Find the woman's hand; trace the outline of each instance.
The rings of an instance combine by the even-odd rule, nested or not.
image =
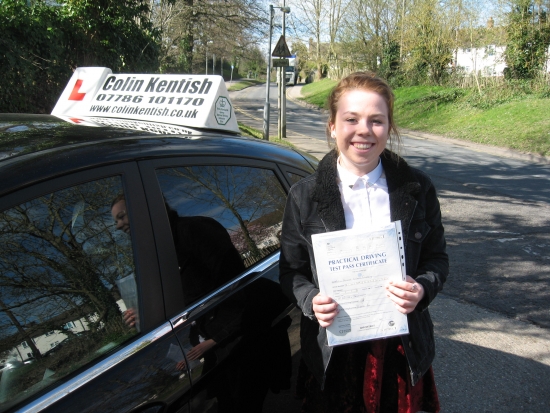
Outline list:
[[[386,287],[387,295],[394,303],[399,311],[404,314],[411,313],[424,296],[424,289],[422,285],[418,283],[411,277],[407,275],[406,281],[391,281]]]
[[[338,313],[338,307],[337,303],[333,301],[333,299],[327,296],[322,295],[319,293],[314,297],[312,301],[313,305],[312,308],[317,319],[321,327],[327,327],[331,325],[334,319]]]
[[[195,346],[190,350],[186,354],[187,360],[191,361],[199,359],[208,351],[216,345],[216,343],[213,339],[209,339],[202,342]],[[186,369],[187,365],[185,359],[176,364],[176,370],[182,371]]]
[[[128,327],[133,327],[136,325],[137,317],[136,311],[132,308],[126,310],[123,314],[123,320]]]
[[[192,348],[186,355],[187,359],[190,361],[199,359],[209,350],[216,345],[216,343],[213,339],[209,339],[200,343]]]

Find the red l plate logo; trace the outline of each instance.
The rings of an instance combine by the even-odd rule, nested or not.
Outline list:
[[[69,100],[79,101],[83,100],[86,93],[80,93],[79,90],[84,80],[78,79],[76,82],[74,87],[68,99]]]

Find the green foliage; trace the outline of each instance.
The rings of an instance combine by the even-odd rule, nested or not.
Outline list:
[[[115,72],[153,72],[158,70],[158,55],[157,34],[146,17],[147,3],[140,0],[127,0],[116,2],[101,0],[92,2],[84,0],[70,0],[62,6],[52,6],[44,1],[35,1],[30,7],[25,0],[2,0],[0,4],[0,63],[3,69],[3,75],[0,79],[0,112],[50,113],[74,68],[81,66],[102,66],[111,68]]]
[[[228,88],[229,91],[237,91],[242,90],[248,87],[265,83],[264,81],[255,80],[251,79],[246,79],[248,80],[241,80],[237,82],[232,83]]]
[[[538,4],[536,9],[534,0],[515,0],[512,6],[512,10],[508,15],[508,22],[506,29],[508,39],[505,54],[505,59],[507,66],[504,73],[506,78],[511,79],[530,79],[535,77],[541,70],[544,66],[547,56],[547,51],[550,44],[550,25],[547,18],[548,10],[543,7],[542,4]]]
[[[263,131],[250,127],[240,122],[238,122],[239,129],[244,136],[250,137],[258,139],[263,139]],[[270,136],[268,141],[272,142],[295,149],[297,148],[290,142],[284,139],[280,139],[276,136]]]
[[[482,109],[489,109],[506,103],[531,99],[544,99],[550,97],[550,85],[547,80],[542,77],[534,79],[528,80],[511,79],[504,82],[500,82],[496,83],[491,86],[482,88],[482,93],[472,93],[467,96],[465,103],[470,107]]]
[[[193,61],[192,57],[193,47],[193,36],[185,36],[180,42],[180,53],[178,56],[177,67],[179,67],[181,73],[192,73],[192,67]]]
[[[451,103],[456,101],[465,94],[465,90],[450,88],[452,89],[443,88],[435,90],[429,93],[407,101],[406,104],[413,104],[424,103],[428,102],[429,103],[442,104]]]
[[[143,72],[152,68],[157,69],[158,47],[156,42],[158,34],[153,28],[151,22],[147,19],[148,3],[142,0],[125,0],[114,2],[110,0],[68,0],[65,6],[60,8],[60,17],[70,25],[74,31],[75,35],[70,46],[75,60],[78,65],[89,66],[105,66],[110,68],[115,72]]]
[[[8,1],[0,1],[0,57],[3,75],[0,79],[0,112],[11,112],[30,111],[42,113],[46,112],[51,103],[52,98],[48,99],[49,92],[52,88],[60,92],[72,73],[70,65],[64,65],[60,57],[66,54],[65,49],[68,29],[58,17],[57,10],[43,6],[41,2],[31,8],[26,6],[25,1]]]
[[[526,94],[520,91],[529,87],[527,82],[506,83],[483,89],[481,96],[476,89],[461,89],[423,86],[401,88],[394,90],[396,96],[395,115],[399,128],[439,134],[454,138],[546,155],[550,154],[550,122],[547,115],[550,99],[542,97],[543,89],[536,93]]]
[[[400,46],[398,42],[394,40],[391,40],[384,45],[381,64],[378,71],[379,75],[384,78],[390,83],[394,82],[399,77],[400,73]]]
[[[240,122],[238,122],[239,129],[243,135],[256,138],[259,139],[263,139],[263,132],[254,128],[248,126]]]
[[[310,59],[308,47],[301,41],[294,41],[292,45],[292,54],[296,54],[298,57],[298,61],[297,70],[301,75],[304,80],[307,75],[305,74],[309,72],[308,68],[313,66],[311,61],[310,63]]]
[[[309,103],[314,105],[320,108],[326,108],[328,96],[338,81],[327,79],[323,79],[306,85],[302,87],[302,94],[307,98],[303,99]]]
[[[266,69],[265,52],[261,50],[258,46],[252,45],[251,46],[244,48],[240,51],[236,50],[232,53],[239,57],[233,59],[235,68],[233,75],[233,79],[239,77],[239,72],[246,77],[250,77],[257,78],[262,75],[265,75]]]
[[[406,56],[403,67],[409,85],[430,84],[440,85],[445,82],[449,74],[449,65],[452,59],[453,38],[452,33],[448,24],[444,4],[433,0],[420,0],[415,8],[411,10],[408,27],[404,41],[404,52]]]

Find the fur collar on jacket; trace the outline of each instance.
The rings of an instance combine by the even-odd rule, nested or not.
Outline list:
[[[415,196],[419,193],[421,188],[416,171],[411,168],[404,160],[386,149],[381,156],[382,165],[387,179],[390,202],[391,221],[401,220],[403,224],[404,235],[406,240],[408,225],[412,217],[416,203]],[[317,171],[317,177],[312,199],[318,203],[317,209],[319,214],[329,231],[341,230],[346,228],[344,211],[338,186],[338,176],[336,164],[339,154],[333,149],[320,161]]]

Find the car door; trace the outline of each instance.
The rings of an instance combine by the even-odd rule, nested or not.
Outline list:
[[[289,185],[283,173],[276,164],[261,160],[221,157],[184,157],[168,159],[143,161],[140,166],[152,218],[156,242],[159,247],[163,288],[168,312],[185,356],[181,363],[190,369],[192,385],[191,412],[260,412],[266,393],[290,387],[291,355],[287,329],[291,322],[287,314],[292,307],[281,291],[278,280],[279,239],[286,197]]]
[[[0,353],[6,362],[0,378],[0,412],[14,411],[135,412],[188,411],[186,399],[191,383],[188,369],[177,365],[183,358],[181,347],[166,316],[157,256],[149,214],[137,165],[130,162],[71,174],[19,190],[0,199]],[[128,220],[129,226],[126,231],[117,230],[114,220]],[[111,209],[122,199],[124,204],[113,218]],[[131,309],[134,315],[132,323],[124,322],[124,316]]]

